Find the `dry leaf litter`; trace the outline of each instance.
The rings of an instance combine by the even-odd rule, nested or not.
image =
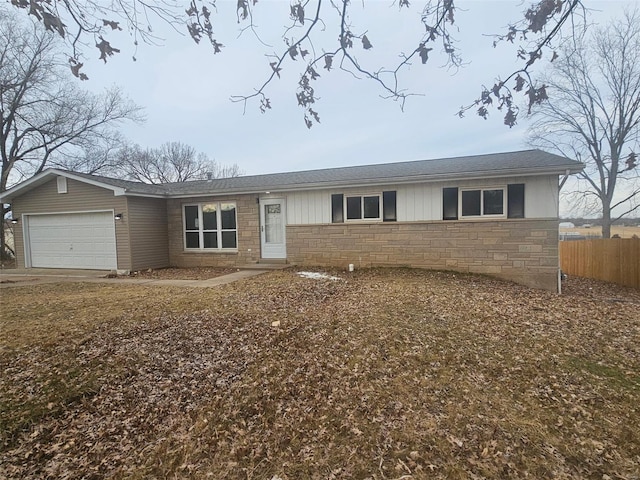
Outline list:
[[[65,284],[15,287],[3,291],[0,349],[0,478],[52,479],[133,478],[375,479],[422,478],[548,478],[639,479],[640,467],[640,291],[571,277],[562,296],[484,277],[449,273],[397,269],[317,273],[340,279],[303,278],[294,271],[279,271],[209,290],[115,285]]]

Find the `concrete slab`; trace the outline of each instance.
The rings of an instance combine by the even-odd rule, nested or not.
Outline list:
[[[263,270],[253,269],[251,270],[242,270],[225,275],[217,277],[200,282],[199,287],[212,287],[248,278],[266,273],[271,270]]]
[[[4,269],[0,270],[0,288],[30,284],[29,285],[61,282],[80,281],[87,281],[95,279],[105,279],[110,272],[109,270],[84,270],[62,269],[50,269],[35,268],[31,269]]]
[[[36,268],[31,268],[27,269],[0,269],[0,277],[6,276],[11,277],[19,276],[22,277],[39,277],[43,276],[48,277],[63,277],[86,278],[90,278],[105,277],[110,274],[111,270],[92,270],[70,269],[37,268]]]
[[[12,269],[10,273],[6,270],[0,271],[0,288],[28,285],[64,282],[78,282],[143,285],[164,286],[173,286],[199,288],[213,287],[252,277],[266,273],[271,270],[264,269],[260,270],[256,269],[243,270],[205,280],[186,280],[170,279],[166,280],[156,279],[137,279],[125,277],[118,277],[108,278],[109,271],[68,270],[44,269],[26,269],[22,270]]]

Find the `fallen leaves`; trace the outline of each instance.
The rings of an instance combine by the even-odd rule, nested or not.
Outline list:
[[[13,287],[4,291],[2,329],[13,333],[0,339],[0,476],[27,478],[139,477],[216,478],[386,478],[515,477],[610,478],[638,476],[640,403],[640,292],[602,283],[570,278],[561,296],[483,277],[399,269],[358,271],[337,282],[322,278],[300,278],[295,271],[276,272],[214,289],[171,289],[156,287],[75,284]],[[104,301],[116,295],[119,301],[110,312]]]
[[[194,268],[167,268],[142,270],[133,272],[128,276],[135,278],[147,278],[167,280],[171,279],[188,280],[204,280],[232,273],[238,270],[234,268],[192,267]]]

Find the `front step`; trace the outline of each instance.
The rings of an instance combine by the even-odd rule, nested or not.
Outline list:
[[[260,263],[242,265],[237,267],[242,270],[280,270],[288,268],[294,265],[291,264],[285,262],[281,262],[275,263],[276,262]]]
[[[287,264],[288,262],[286,258],[282,258],[284,259],[262,259],[258,261],[259,264],[276,265]]]

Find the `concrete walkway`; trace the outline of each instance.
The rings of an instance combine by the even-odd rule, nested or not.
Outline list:
[[[4,288],[31,285],[66,282],[108,283],[115,284],[149,285],[191,287],[202,288],[213,287],[266,273],[275,268],[261,269],[253,268],[249,269],[242,269],[232,273],[204,280],[189,280],[167,279],[168,280],[145,278],[137,279],[124,276],[109,278],[107,271],[99,270],[74,270],[52,269],[14,269],[0,270],[0,288]],[[288,264],[281,267],[286,268]]]

